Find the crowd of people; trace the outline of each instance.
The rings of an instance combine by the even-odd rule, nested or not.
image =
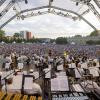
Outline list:
[[[96,57],[98,56],[97,51],[98,51],[100,50],[100,46],[92,45],[91,46],[87,45],[80,45],[82,46],[78,45],[65,45],[49,44],[26,44],[22,43],[20,44],[14,43],[16,44],[0,44],[0,55],[5,54],[10,54],[11,52],[15,52],[20,55],[24,55],[22,54],[32,57],[34,53],[39,55],[43,55],[48,53],[48,50],[51,50],[52,51],[52,55],[54,55],[54,56],[63,54],[64,51],[68,51],[70,54],[71,55],[87,55],[89,57]]]

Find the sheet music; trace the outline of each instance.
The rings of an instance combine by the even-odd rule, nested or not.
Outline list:
[[[46,78],[51,78],[51,70],[49,68],[45,68],[44,70],[46,74],[45,77]]]
[[[14,76],[13,79],[13,83],[12,86],[13,84],[13,89],[18,90],[22,88],[22,75],[16,75],[18,76]]]
[[[81,78],[81,74],[80,73],[82,72],[78,72],[82,69],[76,69],[75,67],[75,77],[77,78]]]
[[[25,78],[24,87],[24,89],[32,89],[33,79],[32,77],[27,77],[29,78]]]
[[[83,68],[87,69],[88,67],[87,68],[87,63],[82,63],[81,66],[81,68]]]
[[[98,71],[99,69],[95,67],[89,67],[90,75],[91,73],[94,77],[98,77],[99,75]]]
[[[80,92],[84,92],[84,91],[80,85],[78,84],[73,84],[73,87],[75,91]]]
[[[58,76],[57,78],[51,79],[51,91],[69,91],[68,81],[67,76]]]
[[[51,79],[51,91],[59,91],[59,87],[58,80],[56,77],[55,79]]]
[[[63,77],[59,79],[60,82],[59,83],[60,87],[59,85],[59,90],[64,91],[68,91],[69,89],[67,81],[68,83],[68,81],[66,77]]]

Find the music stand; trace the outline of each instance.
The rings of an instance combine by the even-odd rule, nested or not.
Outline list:
[[[30,78],[33,80],[33,75],[24,75],[23,73],[22,85],[21,93],[24,94],[25,94],[24,91],[25,81],[26,77],[27,79]]]

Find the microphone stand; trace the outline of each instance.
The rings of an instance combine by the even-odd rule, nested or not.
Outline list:
[[[7,89],[6,78],[4,79],[5,81],[5,89],[7,95]]]

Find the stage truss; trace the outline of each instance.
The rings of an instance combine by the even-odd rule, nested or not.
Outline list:
[[[84,21],[95,30],[97,30],[97,28],[93,25],[92,24],[92,23],[87,20],[84,16],[91,12],[93,13],[96,18],[97,18],[99,22],[100,20],[100,1],[98,0],[63,0],[63,3],[62,0],[0,0],[0,8],[3,8],[0,11],[0,29],[1,29],[6,26],[9,22],[16,18],[19,20],[24,20],[25,18],[29,18],[29,17],[42,15],[50,13],[56,15],[62,16],[63,17],[72,19],[73,21],[82,20]],[[32,3],[33,1],[33,5]]]

